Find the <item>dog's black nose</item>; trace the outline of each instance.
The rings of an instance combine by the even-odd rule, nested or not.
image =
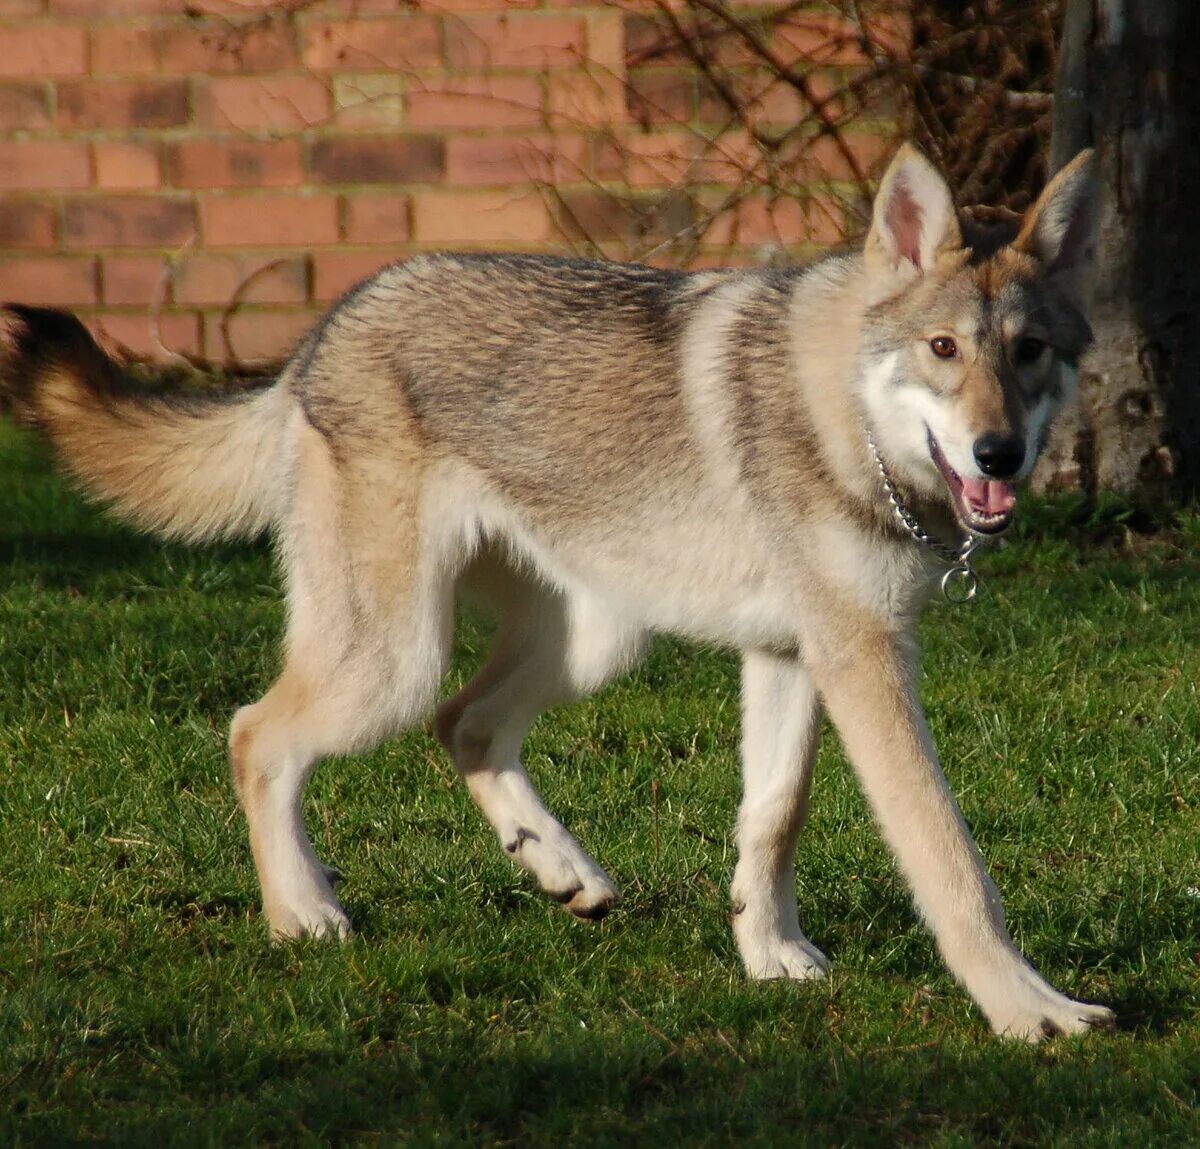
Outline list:
[[[974,443],[974,456],[981,470],[988,476],[1002,480],[1011,478],[1019,472],[1025,459],[1025,449],[1023,441],[1016,437],[987,432]]]

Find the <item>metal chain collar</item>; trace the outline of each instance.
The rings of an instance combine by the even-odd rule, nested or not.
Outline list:
[[[980,581],[972,563],[973,554],[985,541],[969,534],[956,550],[925,531],[903,501],[877,448],[869,428],[866,429],[866,439],[878,469],[891,507],[898,521],[912,538],[921,544],[949,567],[940,581],[940,587],[945,599],[957,605],[975,598]]]

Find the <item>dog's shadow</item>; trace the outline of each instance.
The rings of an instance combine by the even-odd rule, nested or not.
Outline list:
[[[1163,987],[1156,985],[1151,978],[1147,978],[1132,991],[1117,996],[1103,1002],[1116,1013],[1116,1030],[1138,1036],[1152,1038],[1165,1038],[1176,1032],[1185,1019],[1195,1016],[1200,1005],[1200,992],[1180,986]]]

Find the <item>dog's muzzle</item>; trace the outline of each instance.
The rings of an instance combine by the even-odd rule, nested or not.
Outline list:
[[[999,477],[979,479],[962,477],[951,467],[931,431],[927,429],[928,443],[931,457],[941,473],[951,495],[957,517],[965,528],[975,534],[992,535],[1003,532],[1011,523],[1016,502],[1016,488],[1006,479],[1018,473],[1024,461],[1024,447],[1018,443],[1015,448],[1007,437],[984,435],[975,445],[977,460],[982,445],[993,470],[981,465],[981,470]]]

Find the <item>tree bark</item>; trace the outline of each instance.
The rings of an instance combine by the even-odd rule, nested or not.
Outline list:
[[[1194,496],[1200,489],[1200,3],[1192,0],[1068,0],[1059,57],[1051,162],[1055,171],[1086,146],[1096,148],[1101,195],[1092,314],[1096,343],[1082,361],[1078,408],[1066,417],[1038,472],[1043,488],[1080,484],[1089,491],[1114,490],[1154,500],[1169,492]]]

